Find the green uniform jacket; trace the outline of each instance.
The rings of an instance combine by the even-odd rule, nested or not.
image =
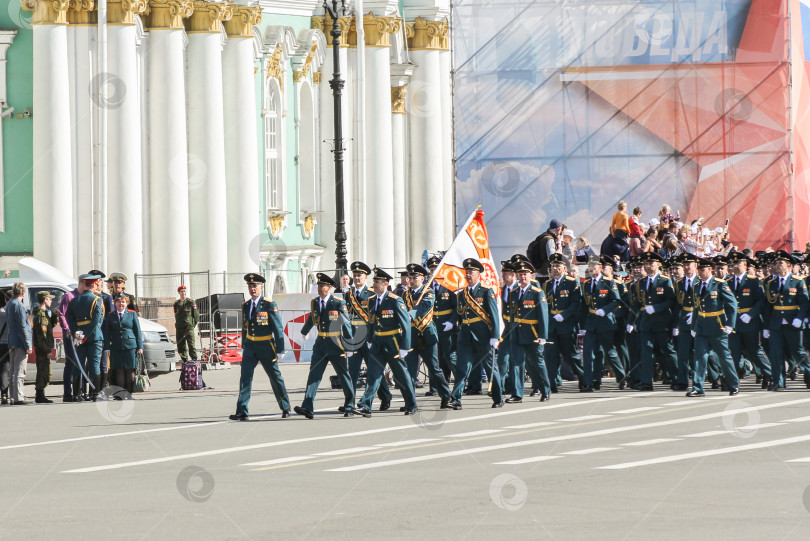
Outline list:
[[[672,309],[676,301],[675,292],[669,279],[657,274],[653,279],[648,291],[646,287],[649,277],[638,280],[633,287],[635,291],[635,308],[637,312],[636,320],[640,331],[656,332],[671,331],[672,327]],[[651,315],[645,311],[646,306],[652,306],[654,311]]]
[[[341,298],[334,295],[329,295],[324,312],[320,312],[320,297],[316,297],[311,301],[310,312],[301,330],[302,334],[307,335],[313,327],[318,329],[318,335],[316,343],[321,345],[325,354],[331,356],[343,356],[345,352],[342,340],[351,338],[353,330],[345,301]]]
[[[75,335],[76,332],[82,331],[87,341],[99,341],[103,340],[101,325],[104,315],[103,299],[96,295],[90,291],[85,291],[73,299],[70,304],[66,316],[71,333]]]
[[[279,354],[284,353],[284,336],[280,317],[276,303],[268,298],[261,298],[258,303],[253,317],[249,318],[251,300],[246,301],[242,306],[243,318],[242,345],[243,350],[252,352],[257,358],[275,360]]]
[[[620,293],[615,283],[601,275],[596,283],[596,287],[592,288],[593,280],[589,279],[582,284],[583,302],[586,311],[584,328],[588,332],[613,332],[616,328],[616,321],[615,312],[621,307]],[[606,314],[601,317],[594,314],[599,309],[603,310]]]
[[[354,328],[352,336],[358,335],[358,327],[364,327],[360,335],[355,337],[358,341],[362,339],[363,342],[367,342],[371,332],[369,322],[369,299],[375,295],[368,287],[363,286],[355,296],[355,290],[351,288],[343,294],[349,315],[351,324]],[[361,346],[362,342],[359,342],[356,346]]]
[[[575,333],[579,323],[579,317],[581,313],[582,294],[579,281],[572,277],[566,275],[561,278],[556,293],[553,290],[554,279],[550,278],[544,285],[544,292],[548,303],[550,328],[556,329],[563,333]],[[558,322],[552,317],[561,314],[564,318],[562,322]]]
[[[692,329],[700,336],[718,336],[724,333],[724,327],[734,327],[737,313],[737,301],[727,283],[723,280],[711,277],[701,296],[700,292],[701,284],[700,279],[693,285],[695,304],[695,310],[692,322]]]
[[[183,301],[178,300],[173,304],[175,319],[175,323],[176,327],[184,330],[195,327],[199,321],[199,313],[195,302],[191,298],[187,298]]]
[[[692,328],[691,324],[686,322],[691,312],[693,322],[694,320],[694,284],[701,282],[696,275],[692,277],[692,287],[686,289],[686,278],[679,279],[674,286],[677,304],[673,306],[675,315],[674,323],[680,331],[688,332]]]
[[[497,304],[498,300],[494,289],[486,286],[479,282],[472,290],[471,297],[483,311],[487,318],[488,322],[480,317],[473,306],[468,303],[469,288],[463,288],[456,292],[457,302],[457,313],[459,317],[460,325],[459,340],[469,337],[470,341],[486,342],[490,339],[500,339],[500,322]]]
[[[445,287],[434,283],[432,287],[435,295],[434,312],[434,321],[439,329],[443,329],[445,322],[450,321],[455,328],[458,322],[457,305],[457,299],[455,294]]]
[[[512,343],[524,345],[536,342],[540,339],[547,339],[549,323],[548,306],[546,298],[542,288],[532,283],[527,287],[522,299],[518,301],[520,294],[520,288],[517,284],[511,291],[509,299],[509,324],[511,329]]]
[[[33,348],[39,352],[49,352],[54,348],[53,328],[59,321],[56,311],[44,310],[38,306],[33,309],[32,315],[33,329]]]
[[[427,286],[423,284],[422,287],[415,291],[407,289],[403,297],[406,307],[410,312],[415,311],[415,313],[412,317],[412,341],[416,341],[417,337],[424,340],[423,346],[431,346],[438,343],[438,335],[436,327],[433,320],[434,316],[434,309],[435,295],[431,287],[427,289],[418,305],[414,306],[419,297]]]
[[[737,314],[738,316],[735,328],[737,332],[759,332],[762,328],[762,314],[765,303],[765,296],[763,287],[758,279],[747,276],[745,276],[735,291],[734,286],[734,276],[727,282],[737,300],[738,307]],[[747,324],[739,320],[739,316],[746,313],[752,318]]]
[[[382,306],[376,307],[376,298],[369,299],[370,319],[373,334],[370,339],[370,349],[379,352],[386,352],[397,357],[399,349],[408,350],[411,346],[411,323],[403,299],[387,291],[383,296]]]
[[[790,326],[794,318],[804,319],[807,315],[810,302],[807,287],[804,281],[788,273],[781,293],[779,289],[779,278],[775,277],[767,281],[765,288],[766,301],[763,314],[767,330],[776,331],[781,330],[783,318]]]
[[[501,314],[504,327],[501,337],[502,342],[508,341],[512,339],[511,308],[511,301],[510,296],[512,290],[520,288],[516,280],[510,288],[506,286],[502,286],[500,299],[499,300],[501,308]],[[533,286],[536,284],[531,284],[529,285]]]

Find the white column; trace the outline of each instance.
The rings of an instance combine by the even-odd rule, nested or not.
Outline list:
[[[254,73],[255,61],[253,26],[261,21],[261,8],[237,7],[231,20],[225,23],[228,39],[225,44],[223,54],[225,162],[227,225],[227,266],[229,272],[243,272],[258,271],[259,262],[259,247],[258,236],[263,220],[260,214],[259,195],[258,122]]]
[[[65,231],[65,220],[72,216],[71,138],[70,124],[66,13],[68,6],[67,0],[25,0],[22,8],[33,12],[33,129],[34,149],[33,172],[33,200],[36,206],[36,217],[33,221],[33,244],[34,256],[70,275],[74,274],[74,256],[72,231]]]
[[[145,3],[130,2],[124,7],[123,2],[108,1],[108,70],[107,85],[108,157],[107,246],[108,268],[112,271],[123,272],[129,276],[143,272],[143,249],[142,158],[139,76],[136,29],[134,15],[145,10]]]
[[[190,265],[191,271],[207,270],[217,273],[226,271],[228,258],[227,251],[227,222],[225,209],[226,193],[223,75],[222,61],[223,41],[221,21],[230,19],[234,8],[229,4],[194,1],[194,14],[186,22],[189,42],[188,47],[188,121],[190,242],[192,247]]]
[[[406,188],[406,173],[407,169],[406,150],[406,108],[407,84],[414,70],[413,66],[405,64],[391,65],[391,122],[392,134],[393,198],[395,209],[392,218],[392,227],[394,250],[394,265],[400,268],[408,263],[417,261],[409,259],[409,247],[407,241],[407,217],[409,212],[410,200]]]
[[[149,207],[146,211],[147,219],[151,221],[150,237],[148,247],[150,251],[151,273],[188,272],[190,255],[188,184],[188,155],[186,127],[185,62],[185,38],[182,20],[192,14],[191,0],[149,0],[150,12],[146,19],[146,25],[149,32],[147,78],[149,134]]]
[[[451,69],[451,54],[449,50],[441,50],[439,54],[439,65],[442,133],[442,160],[444,177],[443,184],[443,200],[446,210],[443,214],[444,248],[449,247],[455,235],[454,222],[455,209],[454,204],[454,194],[455,182],[453,157],[454,159],[452,119],[452,92]]]
[[[6,115],[10,108],[8,104],[6,81],[6,54],[8,49],[11,45],[17,33],[17,30],[0,30],[0,113],[5,116],[0,116],[0,193],[5,194],[5,187],[3,167],[3,140],[2,127],[3,119],[12,117],[13,110]],[[0,232],[5,232],[5,214],[1,204],[0,207]]]

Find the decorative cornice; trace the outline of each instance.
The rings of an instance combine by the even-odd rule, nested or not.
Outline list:
[[[315,42],[311,47],[303,64],[300,70],[293,71],[293,76],[294,82],[299,82],[305,79],[310,70],[312,61],[315,56],[318,46]]]
[[[108,0],[107,7],[107,17],[109,25],[136,25],[134,15],[140,15],[144,13],[147,7],[147,0]]]
[[[167,30],[184,29],[184,25],[183,20],[191,16],[193,12],[192,0],[148,0],[148,4],[145,13],[145,26],[147,30]]]
[[[440,21],[429,21],[421,17],[417,17],[413,22],[406,23],[406,34],[409,50],[449,50],[449,23],[447,19]]]
[[[269,211],[268,213],[267,220],[270,237],[275,240],[279,239],[287,225],[286,213],[282,214]]]
[[[68,5],[67,20],[70,25],[80,26],[97,25],[97,14],[96,7],[93,0],[68,0]]]
[[[222,22],[230,20],[232,18],[235,5],[227,1],[219,3],[196,0],[193,3],[193,13],[184,23],[187,33],[211,33],[220,34],[222,31]]]
[[[327,48],[332,48],[332,39],[331,32],[333,24],[333,20],[327,13],[326,16],[312,17],[312,28],[320,30],[325,34]],[[339,17],[337,22],[341,33],[339,40],[340,47],[348,47],[348,33],[353,20],[353,17]]]
[[[400,18],[394,17],[377,17],[371,12],[363,16],[364,34],[364,42],[367,47],[390,47],[390,34],[400,32],[402,22]],[[349,47],[356,47],[357,41],[356,19],[352,19],[348,37]]]
[[[303,237],[307,240],[311,238],[314,231],[317,220],[314,215],[309,215],[304,218],[303,225]]]
[[[22,9],[33,13],[31,25],[67,25],[68,0],[21,0]]]
[[[406,114],[406,99],[408,87],[406,86],[396,86],[391,88],[391,110],[392,114]]]
[[[238,6],[233,11],[232,17],[224,23],[226,32],[229,38],[254,38],[253,27],[262,21],[262,16],[261,7],[256,6],[252,7]]]
[[[277,44],[267,63],[266,72],[266,79],[275,78],[277,81],[282,92],[284,91],[284,73],[281,66],[282,48],[280,44]]]

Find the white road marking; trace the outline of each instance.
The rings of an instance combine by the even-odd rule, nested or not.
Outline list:
[[[375,447],[391,447],[404,446],[414,444],[424,443],[434,441],[436,441],[436,438],[428,438],[424,439],[417,439],[400,441],[384,443],[380,444],[376,444]]]
[[[577,417],[561,419],[558,419],[559,422],[575,422],[582,421],[599,419],[603,418],[610,417],[610,415],[604,414],[597,414],[595,415],[589,415]]]
[[[658,427],[689,423],[718,418],[734,413],[743,413],[753,411],[759,411],[781,407],[809,403],[810,398],[805,398],[758,406],[745,407],[731,411],[723,411],[683,418],[598,430],[587,432],[548,437],[452,451],[362,464],[326,470],[326,471],[343,472],[379,468],[397,465],[479,453],[541,444],[600,436],[611,434],[641,430]]]
[[[697,433],[689,434],[680,437],[693,438],[697,438],[708,437],[718,435],[727,434],[731,432],[728,430],[712,430],[714,431],[709,431]]]
[[[784,423],[778,422],[772,422],[768,423],[764,423],[740,426],[735,428],[734,432],[738,431],[742,432],[746,432],[775,426],[780,426]]]
[[[292,462],[301,461],[314,458],[314,456],[306,455],[308,456],[295,456],[256,462],[244,464],[241,465],[246,466],[262,466],[267,465],[280,464]]]
[[[495,465],[515,465],[545,461],[554,459],[562,457],[558,456],[535,456],[537,457],[532,457],[514,460],[498,462],[492,463]]]
[[[692,400],[684,400],[673,402],[663,404],[663,406],[675,406],[700,403],[695,399],[690,399]]]
[[[787,422],[794,423],[810,421],[810,416],[804,416],[806,417],[802,417],[781,421],[783,422]]]
[[[476,436],[496,433],[504,431],[499,429],[485,429],[471,432],[453,434],[442,436],[448,438],[459,438]]]
[[[625,469],[656,464],[666,463],[697,458],[727,454],[750,450],[773,447],[808,441],[810,441],[810,435],[800,436],[744,445],[695,452],[661,457],[640,461],[599,467],[595,469],[608,469],[612,470]]]
[[[565,455],[585,455],[614,450],[619,448],[595,447],[597,448],[592,448],[572,451],[560,453],[560,454]]]
[[[502,428],[509,429],[516,429],[531,428],[543,426],[553,425],[559,423],[552,421],[542,422],[532,423],[520,425],[513,425],[504,427]]]
[[[662,407],[647,406],[649,407],[642,407],[630,409],[613,411],[611,414],[627,414],[662,409]]]
[[[315,453],[312,454],[315,456],[336,456],[371,450],[376,450],[376,447],[370,447],[359,447],[330,451]]]
[[[675,441],[679,441],[679,438],[660,438],[656,439],[652,439],[626,443],[621,445],[628,446],[643,446],[652,445],[660,443],[670,442]]]
[[[802,458],[788,460],[784,462],[793,463],[805,463],[810,462],[810,457],[804,457]]]
[[[369,435],[442,425],[528,413],[544,410],[564,408],[584,405],[579,401],[573,401],[556,404],[466,417],[445,419],[437,421],[403,425],[352,432],[269,442],[257,444],[224,448],[177,455],[173,455],[137,461],[95,466],[62,471],[62,473],[87,473],[147,465],[208,456],[212,456],[293,444]],[[631,395],[617,397],[599,398],[587,401],[587,405],[631,398]],[[147,431],[135,432],[142,433]]]

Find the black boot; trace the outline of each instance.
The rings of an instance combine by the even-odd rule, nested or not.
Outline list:
[[[51,400],[47,399],[44,393],[44,390],[36,390],[36,394],[35,403],[42,404],[48,404],[53,403]]]

